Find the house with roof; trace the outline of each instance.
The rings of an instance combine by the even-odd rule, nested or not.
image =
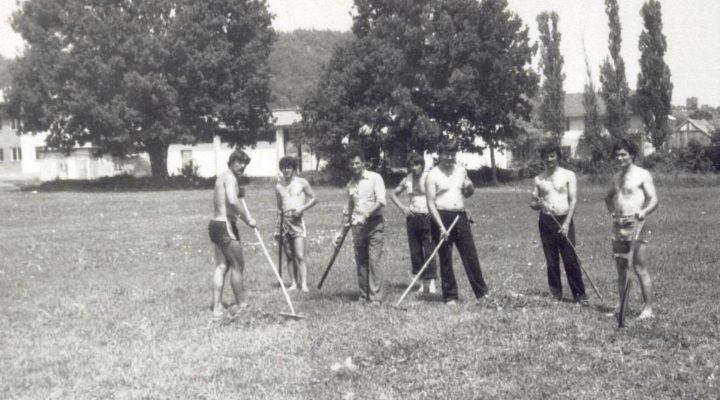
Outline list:
[[[564,154],[574,158],[581,158],[589,154],[589,150],[584,138],[584,124],[585,110],[583,104],[583,93],[566,93],[564,98],[565,130],[560,144],[563,149]],[[645,156],[655,151],[651,144],[645,138],[644,132],[645,128],[641,116],[635,112],[631,110],[628,123],[627,132],[630,134],[637,134],[641,139],[641,147]],[[606,106],[602,98],[598,95],[598,113],[601,119],[606,115]]]
[[[713,125],[711,121],[699,119],[688,119],[677,127],[667,140],[667,145],[669,149],[678,149],[687,147],[690,142],[694,141],[703,146],[707,146],[711,144],[713,134],[717,128]]]
[[[102,153],[101,149],[91,144],[76,147],[67,152],[46,147],[47,132],[18,135],[19,121],[9,117],[6,111],[6,104],[0,91],[0,180],[36,180],[45,181],[61,179],[92,179],[123,174],[138,176],[146,176],[150,174],[150,166],[149,157],[144,153],[118,158]],[[278,160],[285,155],[292,155],[298,158],[300,171],[316,170],[320,165],[314,154],[294,140],[299,135],[293,125],[301,119],[299,109],[272,109],[273,121],[272,127],[254,147],[245,149],[252,161],[246,170],[246,175],[253,177],[273,177],[279,174]],[[168,150],[167,166],[169,175],[180,175],[184,166],[191,166],[200,177],[212,177],[227,170],[226,162],[233,149],[230,145],[221,142],[218,136],[210,143],[198,143],[193,145],[171,144]]]

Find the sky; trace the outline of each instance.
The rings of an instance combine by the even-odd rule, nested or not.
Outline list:
[[[668,49],[664,59],[670,68],[674,85],[673,104],[683,105],[687,97],[697,97],[700,103],[720,107],[720,0],[662,0],[663,31],[667,38]],[[586,79],[584,44],[595,82],[599,88],[598,69],[607,54],[608,27],[603,0],[508,0],[510,9],[518,14],[525,24],[529,26],[532,39],[537,40],[538,35],[536,17],[540,12],[554,10],[559,14],[559,29],[561,33],[561,51],[564,57],[565,91],[569,93],[582,92]],[[273,24],[277,31],[291,31],[295,29],[324,29],[346,31],[351,28],[353,0],[268,0],[270,10],[275,16]],[[620,0],[619,4],[622,29],[622,55],[626,64],[626,73],[631,90],[635,88],[639,67],[638,39],[642,28],[642,21],[639,13],[644,0]],[[16,8],[16,0],[0,0],[0,55],[11,59],[22,53],[22,40],[10,27],[8,19]]]

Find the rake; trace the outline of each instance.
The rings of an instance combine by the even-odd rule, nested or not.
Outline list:
[[[279,313],[279,315],[290,318],[295,319],[305,319],[306,317],[302,315],[296,314],[295,310],[292,303],[289,295],[285,287],[282,279],[276,268],[272,259],[262,239],[262,237],[257,227],[253,228],[257,238],[274,274],[278,281],[282,290],[283,294],[290,309],[290,313]],[[242,197],[241,201],[247,215],[250,216],[250,214],[245,201]]]

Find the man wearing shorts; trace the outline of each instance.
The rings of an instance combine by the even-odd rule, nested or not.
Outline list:
[[[428,210],[425,192],[425,185],[427,177],[425,170],[425,161],[422,155],[412,152],[408,158],[408,167],[410,171],[391,194],[391,199],[396,206],[402,210],[406,217],[406,225],[411,262],[411,272],[413,276],[417,274],[435,247],[431,234],[431,217]],[[426,291],[430,293],[436,293],[435,282],[437,274],[437,267],[435,258],[433,258],[423,273],[422,279],[418,292]],[[405,205],[396,197],[404,192],[408,192],[408,206]]]
[[[221,317],[224,310],[222,302],[222,297],[225,279],[229,269],[230,272],[230,282],[238,308],[245,306],[243,283],[244,260],[236,220],[241,219],[251,228],[256,227],[256,222],[245,211],[238,198],[244,196],[244,188],[240,187],[239,180],[250,160],[249,156],[241,150],[235,150],[230,156],[228,162],[229,170],[219,175],[216,179],[214,187],[214,216],[209,225],[209,236],[214,245],[216,266],[213,278],[213,316]]]
[[[450,141],[445,141],[439,145],[438,150],[439,165],[429,172],[426,183],[426,192],[428,209],[433,218],[432,235],[436,243],[441,240],[445,240],[438,250],[439,255],[443,297],[446,304],[453,305],[457,303],[458,297],[458,289],[453,270],[452,255],[452,249],[453,243],[457,248],[476,299],[481,299],[489,292],[482,275],[480,264],[472,233],[468,216],[464,204],[464,198],[470,197],[475,190],[464,167],[456,164],[457,143]],[[456,217],[460,218],[451,232],[446,231]]]
[[[656,210],[658,206],[658,200],[652,176],[649,172],[633,163],[638,150],[635,143],[627,139],[619,139],[613,147],[613,155],[615,160],[619,165],[620,171],[613,176],[612,185],[608,191],[605,200],[607,208],[613,218],[613,253],[628,253],[633,242],[636,230],[642,225],[635,247],[634,256],[632,263],[635,273],[639,279],[644,303],[644,307],[638,319],[653,318],[652,302],[651,281],[647,266],[647,244],[651,232],[645,221],[647,216]],[[616,256],[616,264],[618,275],[618,289],[620,301],[625,287],[625,281],[629,261]]]
[[[307,270],[305,260],[305,242],[306,232],[303,214],[306,210],[318,203],[314,193],[307,180],[296,175],[297,169],[297,162],[295,158],[285,156],[279,162],[279,167],[282,174],[281,181],[275,187],[278,212],[278,223],[275,236],[278,240],[282,240],[290,265],[294,265],[293,269],[288,268],[292,281],[289,290],[297,290],[299,279],[301,291],[308,292],[307,279]]]

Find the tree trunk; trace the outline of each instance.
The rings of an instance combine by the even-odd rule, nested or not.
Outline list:
[[[146,149],[150,159],[151,173],[153,178],[164,178],[168,177],[167,158],[169,145],[159,140],[154,140],[146,145]]]
[[[497,176],[497,168],[495,160],[494,146],[491,144],[489,145],[490,153],[491,169],[492,185],[494,186],[498,186],[499,184]]]

